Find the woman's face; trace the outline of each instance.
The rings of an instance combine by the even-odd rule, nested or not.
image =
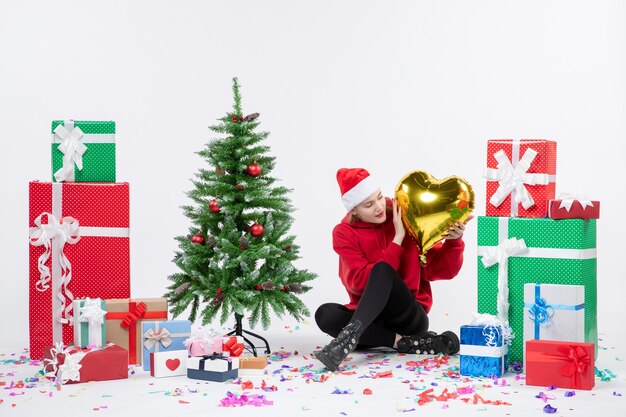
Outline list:
[[[379,224],[385,222],[386,218],[386,202],[382,192],[379,190],[372,194],[353,209],[351,211],[352,215],[357,215],[361,221],[366,222]]]

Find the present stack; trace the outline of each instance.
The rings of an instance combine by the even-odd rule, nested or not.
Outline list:
[[[44,359],[46,377],[55,377],[62,383],[71,383],[128,378],[128,365],[141,364],[153,377],[187,376],[204,380],[223,381],[237,376],[239,365],[237,357],[245,350],[241,336],[191,337],[191,322],[187,320],[168,320],[168,304],[165,298],[130,298],[129,214],[129,183],[116,182],[116,166],[115,121],[52,121],[52,182],[32,181],[29,186],[29,320],[30,354],[32,359]],[[250,360],[245,365],[256,370],[263,369],[267,361]]]
[[[76,346],[104,346],[106,339],[102,299],[117,298],[129,298],[130,292],[129,221],[129,183],[116,182],[115,121],[52,121],[52,182],[32,181],[29,186],[29,222],[30,234],[29,273],[29,330],[31,359],[42,359],[45,349],[58,344],[68,345],[75,340]],[[99,300],[81,301],[87,297]]]
[[[489,140],[485,175],[487,179],[486,216],[478,217],[478,311],[496,316],[501,322],[509,325],[512,332],[508,355],[510,361],[524,361],[525,341],[552,340],[574,349],[577,343],[586,342],[597,345],[596,298],[596,220],[600,203],[583,200],[565,202],[555,199],[556,159],[556,142],[545,140],[523,139],[519,140]],[[526,367],[534,372],[544,372],[548,368],[535,367],[527,362]],[[557,210],[557,206],[569,213],[565,215]]]

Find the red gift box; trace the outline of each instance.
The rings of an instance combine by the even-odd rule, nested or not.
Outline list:
[[[591,390],[595,385],[594,364],[594,355],[595,347],[593,343],[540,340],[527,340],[526,345],[526,384],[537,386],[555,386],[561,388]]]
[[[56,348],[46,348],[44,352],[44,370],[48,376],[56,375],[63,384],[68,383],[80,383],[92,381],[102,381],[128,378],[128,353],[125,349],[113,344],[109,344],[104,348],[92,350],[72,346],[64,349],[59,346]]]
[[[524,217],[539,218],[546,217],[548,212],[548,201],[555,198],[556,162],[556,142],[542,139],[523,139],[519,140],[504,139],[500,140],[489,140],[487,148],[487,167],[484,175],[487,179],[486,190],[486,215],[502,217]]]
[[[29,184],[29,216],[30,238],[29,263],[29,319],[30,353],[32,359],[43,358],[44,348],[60,342],[66,345],[73,341],[72,312],[72,300],[82,298],[128,298],[130,294],[129,225],[129,183],[50,183],[34,181]]]
[[[223,339],[222,349],[224,353],[228,353],[229,356],[236,357],[240,356],[245,350],[243,338],[242,336],[224,336]]]
[[[567,198],[563,199],[555,199],[549,201],[548,212],[548,217],[555,219],[570,219],[574,218],[583,219],[599,219],[600,203],[599,201],[595,201],[571,198]]]

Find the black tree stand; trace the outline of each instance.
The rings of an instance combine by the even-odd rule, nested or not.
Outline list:
[[[257,357],[257,353],[255,345],[243,334],[247,334],[264,342],[266,348],[265,353],[266,355],[271,353],[269,344],[267,340],[261,336],[250,331],[243,329],[242,321],[243,315],[235,313],[236,322],[235,327],[231,332],[227,333],[227,336],[235,335],[236,336],[241,336],[247,345],[246,348],[247,350],[252,352],[255,357]]]

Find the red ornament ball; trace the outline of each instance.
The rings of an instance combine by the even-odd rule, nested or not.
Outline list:
[[[239,121],[243,121],[244,119],[244,117],[240,115],[239,117]]]
[[[241,191],[245,188],[241,185],[238,184],[234,186],[237,190]]]
[[[198,233],[191,238],[191,242],[195,244],[205,245],[205,238],[199,233]]]
[[[220,212],[220,208],[217,200],[216,199],[212,199],[209,204],[209,208],[211,212],[216,213]]]
[[[263,287],[259,284],[258,283],[255,287],[255,290],[260,291],[264,290],[263,289]]]
[[[284,285],[281,290],[283,292],[289,292],[289,287],[286,285]]]
[[[252,236],[257,237],[261,236],[264,232],[264,227],[261,225],[257,223],[254,223],[250,228],[250,234],[251,232]]]
[[[232,116],[232,121],[235,123],[239,122],[238,121],[238,117],[235,115]]]
[[[262,172],[262,168],[259,164],[255,162],[255,163],[248,165],[247,170],[248,175],[255,177],[259,176]]]

